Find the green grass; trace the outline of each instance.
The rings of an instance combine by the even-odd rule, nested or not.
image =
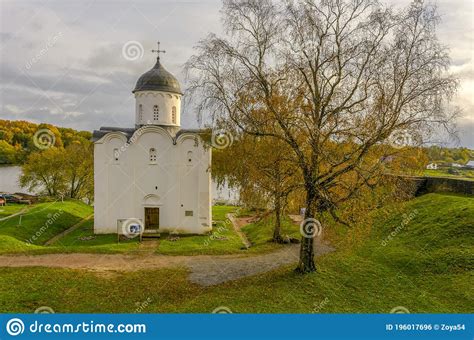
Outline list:
[[[5,254],[26,253],[30,253],[41,252],[45,247],[35,245],[24,242],[17,239],[13,237],[5,235],[0,235],[0,254]]]
[[[231,223],[226,219],[226,214],[237,211],[237,207],[229,206],[213,206],[213,220],[215,223],[211,235],[180,235],[179,239],[171,242],[170,235],[162,234],[157,251],[158,254],[173,255],[216,255],[242,253],[243,244],[240,238],[235,231]]]
[[[212,217],[214,222],[218,222],[220,221],[222,222],[227,220],[226,216],[227,214],[236,212],[238,209],[238,207],[234,206],[217,205],[212,207]]]
[[[3,218],[16,213],[22,210],[23,209],[28,208],[28,205],[23,204],[19,204],[9,203],[5,206],[0,206],[0,218]]]
[[[317,259],[318,272],[302,276],[293,272],[294,265],[264,274],[210,287],[201,287],[187,281],[187,271],[183,268],[177,268],[123,273],[115,272],[103,275],[86,271],[38,268],[3,268],[0,274],[0,312],[33,312],[38,306],[49,306],[57,312],[136,312],[139,305],[148,299],[149,303],[140,311],[144,313],[185,312],[210,312],[216,307],[225,306],[237,313],[251,312],[262,313],[319,313],[342,312],[387,313],[394,307],[403,306],[413,313],[468,313],[473,311],[474,302],[473,279],[474,198],[453,195],[429,194],[405,203],[396,205],[374,212],[374,225],[367,232],[365,238],[349,247],[344,247]],[[345,239],[352,239],[355,229],[345,233]],[[265,237],[254,236],[263,241]],[[399,227],[405,218],[406,223]]]
[[[79,201],[71,200],[69,201],[40,203],[29,207],[25,213],[15,217],[0,222],[0,254],[21,254],[70,253],[74,252],[85,253],[108,253],[131,252],[138,250],[138,240],[133,240],[117,244],[116,235],[93,235],[93,219],[83,220],[94,212],[93,208]],[[61,238],[50,246],[44,246],[45,242],[81,221],[85,221],[79,228]],[[90,236],[94,238],[88,241],[81,238]],[[16,211],[26,206],[16,205]],[[15,209],[11,209],[13,214]]]
[[[459,173],[457,174],[452,174],[448,173],[447,169],[428,170],[424,170],[424,176],[437,177],[445,177],[461,179],[468,180],[473,180],[474,182],[474,170],[466,170],[453,168]]]
[[[239,207],[236,212],[236,216],[239,217],[248,217],[260,214],[265,213],[265,210],[261,209],[255,209],[251,208]]]
[[[30,207],[25,213],[21,214],[0,222],[0,235],[10,236],[22,241],[37,245],[41,245],[59,233],[69,228],[89,215],[93,212],[93,208],[79,201],[72,201],[40,203]]]
[[[410,273],[444,273],[470,270],[474,269],[474,198],[456,195],[429,194],[416,199],[403,205],[403,213],[394,214],[380,223],[379,228],[373,229],[374,239],[381,239],[379,247],[372,247],[367,249],[373,257],[377,257],[381,263],[388,265],[395,265]]]
[[[139,251],[139,244],[137,239],[133,239],[128,241],[121,241],[118,245],[116,235],[94,235],[92,226],[93,222],[89,220],[81,227],[57,241],[49,246],[36,245],[21,241],[13,237],[4,235],[0,235],[0,254],[23,254],[34,255],[60,253],[133,253]],[[91,235],[96,238],[87,241],[78,238]]]
[[[43,203],[32,206],[21,218],[21,226],[19,216],[0,222],[0,254],[21,254],[72,253],[127,253],[134,254],[142,250],[137,238],[129,240],[123,240],[117,244],[117,234],[95,235],[93,229],[93,219],[86,221],[77,229],[59,239],[50,246],[41,246],[48,240],[82,220],[93,212],[93,208],[78,201],[68,201],[64,202]],[[178,241],[170,241],[167,234],[163,234],[159,240],[158,247],[155,253],[167,255],[213,255],[242,253],[242,242],[225,216],[228,213],[236,211],[237,207],[227,206],[214,206],[213,211],[213,219],[217,222],[211,235],[180,235]],[[57,216],[51,224],[46,223],[53,216]],[[39,231],[41,235],[35,239],[31,238]]]
[[[224,206],[215,206],[213,209],[213,218],[217,223],[211,235],[179,235],[178,239],[174,241],[170,241],[170,235],[166,234],[162,234],[160,239],[158,239],[158,247],[155,252],[158,254],[169,255],[195,255],[202,254],[209,255],[238,253],[241,252],[242,243],[239,237],[235,232],[230,223],[225,223],[226,219],[225,215],[236,210],[236,207]],[[91,220],[87,225],[81,227],[62,238],[53,245],[68,252],[112,253],[134,253],[140,250],[138,239],[134,239],[117,243],[117,237],[115,234],[103,235],[94,235],[93,230],[93,224]],[[83,237],[91,237],[92,239],[84,241]],[[223,240],[219,240],[216,236],[225,237]]]
[[[247,236],[252,245],[248,252],[261,253],[279,249],[288,245],[270,242],[273,236],[273,232],[275,219],[273,214],[263,218],[256,222],[247,225],[242,228],[242,230]],[[283,218],[281,224],[281,236],[288,236],[299,240],[301,237],[299,226],[291,221],[289,218]]]
[[[272,238],[273,234],[273,216],[266,217],[256,223],[252,223],[242,228],[242,231],[246,234],[252,245],[249,249],[243,249],[244,245],[231,224],[225,216],[229,213],[236,213],[238,217],[250,216],[253,212],[245,210],[232,206],[213,206],[213,218],[216,224],[211,235],[182,236],[176,241],[172,241],[168,240],[168,235],[163,235],[156,253],[170,255],[217,255],[232,254],[251,255],[269,252],[280,249],[288,245],[286,245],[269,242]],[[282,235],[286,235],[300,239],[299,227],[291,222],[289,219],[284,219],[282,223]],[[221,237],[225,239],[218,239]]]
[[[112,234],[98,235],[94,234],[93,225],[93,218],[87,221],[77,229],[59,239],[44,251],[51,250],[55,252],[62,252],[71,253],[75,252],[84,253],[131,253],[139,251],[139,245],[138,238],[127,240],[122,240],[118,243],[116,234]]]

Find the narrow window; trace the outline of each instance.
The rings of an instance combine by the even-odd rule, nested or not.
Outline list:
[[[175,124],[176,124],[176,106],[173,106],[172,109],[172,123]]]
[[[119,160],[119,150],[120,149],[116,148],[113,151],[113,155],[114,161],[116,164]]]
[[[157,152],[155,148],[151,148],[149,151],[149,159],[150,163],[156,163],[157,159]]]
[[[153,119],[156,121],[160,120],[159,119],[159,110],[158,105],[154,105],[153,110]]]
[[[187,156],[188,163],[192,163],[192,158],[193,154],[192,151],[188,151]]]
[[[139,121],[142,122],[143,118],[143,107],[141,103],[139,106]]]

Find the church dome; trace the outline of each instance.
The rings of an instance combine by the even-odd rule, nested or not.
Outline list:
[[[136,84],[135,88],[132,93],[139,91],[161,91],[182,94],[179,82],[176,78],[161,65],[159,57],[156,63],[153,68],[142,75],[138,80]]]

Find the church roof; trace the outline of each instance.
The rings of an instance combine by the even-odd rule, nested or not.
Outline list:
[[[100,130],[94,130],[92,136],[92,141],[95,142],[99,140],[108,133],[113,132],[120,132],[124,133],[127,137],[128,142],[133,135],[133,133],[137,130],[134,128],[130,128],[110,127],[101,127]]]
[[[125,134],[128,142],[138,128],[132,128],[110,127],[101,127],[100,130],[94,130],[92,136],[92,141],[95,142],[99,140],[104,136],[109,133],[114,132],[121,132]],[[175,135],[174,139],[177,139],[180,135],[188,133],[195,134],[200,134],[210,131],[207,129],[180,129]]]
[[[136,84],[135,88],[132,93],[139,91],[161,91],[182,94],[179,82],[173,75],[164,68],[160,62],[160,58],[158,56],[156,64],[148,71],[141,76],[138,80]]]

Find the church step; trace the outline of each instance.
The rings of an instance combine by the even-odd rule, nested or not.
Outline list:
[[[142,239],[145,238],[160,238],[161,236],[161,234],[159,233],[145,233],[145,231],[142,235]]]

